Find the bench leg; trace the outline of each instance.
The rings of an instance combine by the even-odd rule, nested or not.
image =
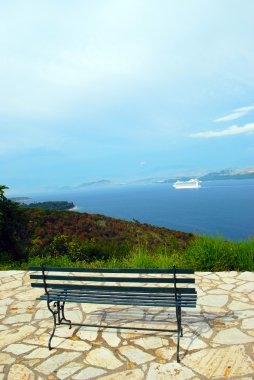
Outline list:
[[[58,315],[58,321],[59,323],[60,309],[60,302],[54,302],[53,307],[57,309],[55,310],[50,307],[50,303],[48,301],[48,308],[52,314],[53,318],[53,329],[49,339],[48,346],[48,347],[50,351],[52,349],[51,342],[55,332],[57,323],[56,320],[56,315]]]
[[[69,328],[70,330],[72,326],[71,324],[71,320],[67,320],[65,317],[64,310],[65,302],[65,300],[61,306],[60,307],[61,311],[61,315],[60,324],[63,320],[69,323]]]
[[[177,325],[178,334],[177,341],[177,361],[179,364],[180,360],[179,356],[180,344],[180,337],[183,336],[183,331],[181,325],[181,307],[176,307],[176,311]]]
[[[177,362],[180,363],[179,353],[180,347],[180,333],[178,330],[177,348]]]
[[[181,307],[179,307],[179,318],[180,326],[181,336],[180,334],[181,338],[183,335],[183,331],[181,323],[182,319],[181,318]]]

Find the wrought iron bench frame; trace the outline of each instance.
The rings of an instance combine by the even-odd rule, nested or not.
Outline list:
[[[125,269],[118,268],[114,269],[90,268],[70,268],[46,267],[42,265],[41,267],[29,267],[30,272],[41,272],[41,274],[30,273],[30,279],[37,282],[31,282],[31,286],[37,288],[44,288],[45,293],[36,299],[47,301],[47,306],[53,317],[53,329],[49,339],[48,346],[49,350],[52,350],[51,342],[55,332],[57,325],[81,326],[92,327],[112,328],[166,332],[177,332],[177,362],[180,362],[179,354],[180,344],[180,339],[183,335],[182,322],[182,307],[195,308],[196,306],[197,295],[195,287],[190,287],[190,284],[195,284],[195,279],[188,276],[195,273],[193,269],[177,269],[174,265],[173,269]],[[175,307],[177,327],[177,329],[165,329],[121,326],[101,325],[78,323],[73,323],[65,317],[64,308],[66,302],[103,304],[143,306]],[[134,283],[143,283],[145,286],[99,285],[90,285],[95,282]],[[100,275],[109,274],[122,274],[122,277],[111,277],[91,276],[87,275],[83,276],[75,275],[81,273],[99,273]],[[171,278],[159,277],[125,277],[126,274],[148,275],[155,274],[171,275]],[[163,284],[167,286],[148,287],[148,283]],[[178,283],[187,285],[187,287],[177,287]],[[85,284],[72,284],[77,281],[87,283]],[[62,274],[70,271],[69,275]],[[179,274],[185,276],[179,278]],[[52,272],[57,274],[51,275]],[[168,284],[172,284],[171,288]]]

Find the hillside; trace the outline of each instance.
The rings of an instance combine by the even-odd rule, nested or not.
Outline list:
[[[71,242],[88,243],[99,246],[104,250],[103,247],[111,247],[114,253],[121,252],[124,248],[128,249],[138,244],[146,244],[150,250],[162,245],[172,249],[184,249],[189,241],[192,239],[192,234],[176,231],[172,231],[167,229],[140,223],[136,221],[131,222],[104,216],[84,213],[36,209],[29,208],[26,211],[29,217],[29,228],[33,242],[37,244],[39,250],[47,250],[57,236],[64,235],[67,242]]]
[[[173,264],[179,267],[188,267],[198,270],[210,271],[227,270],[254,270],[254,240],[243,241],[236,243],[206,236],[199,236],[140,223],[136,221],[129,222],[100,215],[63,211],[47,210],[32,208],[22,208],[15,203],[7,200],[3,200],[12,212],[11,216],[0,229],[0,238],[2,232],[2,242],[9,243],[0,245],[0,270],[15,269],[26,269],[30,266],[35,266],[43,264],[51,266],[70,267],[74,266],[83,267],[88,267],[171,268]],[[5,231],[12,232],[7,240]],[[11,223],[15,222],[10,231]]]

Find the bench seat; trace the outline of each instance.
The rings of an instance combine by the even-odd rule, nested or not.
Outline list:
[[[109,304],[120,305],[131,305],[161,307],[172,307],[176,306],[183,307],[190,307],[195,308],[196,306],[197,294],[179,294],[176,302],[175,295],[166,291],[167,289],[163,288],[161,292],[157,287],[155,293],[153,288],[145,288],[141,290],[139,288],[130,290],[127,286],[125,290],[123,286],[120,291],[117,291],[116,287],[108,287],[103,286],[101,287],[97,286],[95,290],[90,288],[81,290],[68,290],[60,289],[50,290],[47,295],[46,293],[38,298],[40,300],[47,300],[49,297],[49,301],[61,301],[79,303]]]

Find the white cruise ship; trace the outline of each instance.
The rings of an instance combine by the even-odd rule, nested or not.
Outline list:
[[[197,179],[191,179],[187,181],[176,181],[173,185],[174,188],[179,189],[188,189],[199,188],[201,187],[200,183],[202,182]]]

